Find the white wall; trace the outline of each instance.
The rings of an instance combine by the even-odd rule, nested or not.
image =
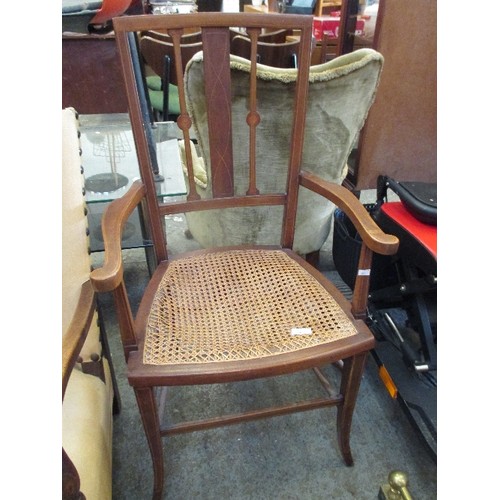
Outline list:
[[[239,12],[239,0],[223,0],[223,12]]]

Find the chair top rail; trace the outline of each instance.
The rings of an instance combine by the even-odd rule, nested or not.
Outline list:
[[[298,30],[312,29],[312,22],[313,16],[298,14],[287,14],[286,18],[282,16],[272,14],[264,16],[262,14],[246,13],[217,13],[204,13],[201,17],[199,13],[189,14],[167,15],[157,15],[153,16],[149,15],[127,16],[120,17],[113,20],[114,32],[135,31],[144,31],[165,29],[168,25],[168,29],[182,29],[192,27],[222,27],[234,26],[262,28],[289,29],[291,25]]]

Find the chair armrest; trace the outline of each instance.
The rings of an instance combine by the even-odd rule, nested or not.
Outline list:
[[[369,289],[369,279],[371,271],[372,251],[384,255],[392,255],[397,252],[399,245],[399,239],[382,231],[359,200],[348,190],[343,186],[324,180],[317,176],[308,172],[301,171],[299,177],[301,185],[326,198],[343,210],[355,227],[360,235],[362,240],[358,270],[351,302],[351,312],[355,318],[362,319],[366,317]]]
[[[96,307],[96,294],[90,281],[85,281],[82,285],[77,307],[66,332],[64,332],[62,343],[62,397],[63,401],[70,376],[76,361],[90,329]],[[81,498],[80,487],[80,478],[77,469],[63,448],[62,451],[62,484],[63,498]]]
[[[134,209],[138,206],[145,194],[145,187],[141,181],[137,180],[132,185],[127,193],[122,197],[111,202],[104,212],[101,223],[105,252],[105,257],[103,267],[94,270],[90,275],[91,281],[96,291],[101,292],[108,292],[116,289],[122,280],[123,276],[123,266],[121,250],[121,246],[122,232],[126,222]]]
[[[62,392],[63,400],[66,387],[73,368],[87,336],[91,325],[96,307],[96,295],[90,281],[86,281],[82,286],[77,308],[68,329],[63,336],[62,345]]]
[[[300,174],[300,184],[328,199],[345,212],[359,233],[363,241],[369,249],[377,253],[385,255],[392,255],[397,252],[399,245],[399,241],[397,237],[388,234],[382,231],[356,196],[343,186],[324,180],[317,176],[308,172],[302,171]]]

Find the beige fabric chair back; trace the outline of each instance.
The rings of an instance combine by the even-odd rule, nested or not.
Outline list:
[[[347,174],[347,160],[374,100],[383,63],[383,57],[373,49],[363,49],[311,68],[302,168],[340,185]],[[257,81],[261,120],[257,132],[257,175],[261,192],[277,192],[283,190],[286,182],[294,84],[298,70],[277,68],[259,65]],[[282,213],[282,207],[255,207],[244,212],[238,209],[186,213],[188,225],[194,239],[204,247],[245,244],[256,241],[260,244],[280,244]],[[319,250],[329,235],[334,205],[311,191],[301,188],[299,192],[299,203],[293,250],[303,256]],[[248,133],[244,126],[247,109],[246,99],[238,97],[245,95],[248,84],[249,61],[232,55],[232,78],[239,90],[233,91],[233,143],[234,165],[235,191],[241,194],[247,185]],[[202,101],[195,98],[203,89],[203,70],[201,56],[195,56],[186,69],[187,95],[190,102],[194,128],[197,134],[200,154],[207,168],[208,187],[204,189],[198,186],[198,192],[203,199],[211,196],[211,175],[206,114]]]

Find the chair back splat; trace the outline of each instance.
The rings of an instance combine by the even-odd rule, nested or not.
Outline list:
[[[304,169],[302,162],[308,98],[313,16],[285,14],[201,13],[193,14],[120,17],[113,22],[123,70],[141,176],[123,197],[112,202],[103,217],[102,228],[105,250],[104,266],[91,272],[91,282],[98,292],[113,291],[128,368],[128,381],[134,389],[152,457],[154,474],[153,498],[163,498],[163,436],[329,406],[336,406],[339,448],[346,465],[353,465],[349,439],[352,416],[367,353],[375,346],[373,337],[363,321],[372,251],[390,255],[397,251],[398,239],[381,231],[354,195],[341,186]],[[267,408],[175,424],[163,422],[164,387],[249,381],[306,371],[313,370],[326,391],[326,396]],[[340,207],[351,219],[363,240],[360,267],[351,305],[330,281],[292,250],[299,196],[304,190]],[[158,195],[157,176],[159,161],[149,118],[139,40],[145,31],[163,33],[170,37],[179,96],[178,141],[187,193],[172,199]],[[218,246],[182,253],[168,252],[165,218],[177,214],[234,212],[243,230],[247,210],[252,211],[247,222],[279,210],[281,225],[275,245],[258,244],[258,234],[250,244]],[[132,314],[123,274],[120,237],[128,217],[139,204],[155,251],[156,267],[143,295],[135,318]],[[298,68],[278,68],[280,79],[269,78],[271,67],[257,64],[259,36],[269,30],[292,30],[299,40],[296,50]],[[383,60],[377,52],[368,49],[355,56],[350,55],[339,63],[338,75],[350,72],[367,86],[363,109],[356,111],[358,130],[373,99]],[[202,50],[184,61],[182,34],[200,30]],[[231,42],[236,28],[251,41],[248,59],[231,54]],[[260,144],[270,133],[277,133],[282,147],[263,156]],[[329,383],[321,368],[340,367],[340,376]],[[270,81],[275,93],[272,102],[261,98]],[[280,113],[287,117],[277,131],[273,121]],[[347,128],[348,112],[340,125]]]

